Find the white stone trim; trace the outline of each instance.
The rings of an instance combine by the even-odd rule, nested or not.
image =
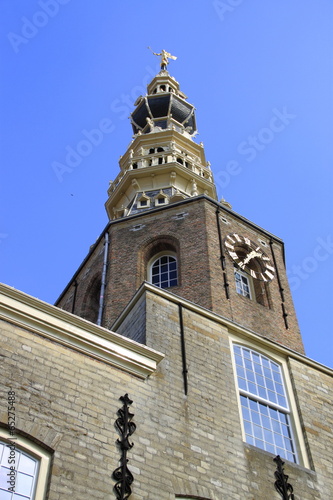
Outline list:
[[[215,313],[177,295],[166,289],[162,289],[144,281],[141,286],[112,326],[116,330],[121,323],[134,306],[141,296],[147,292],[153,293],[177,304],[181,304],[185,308],[212,320],[226,328],[231,333],[237,334],[241,338],[248,340],[253,340],[258,346],[262,345],[264,349],[268,348],[272,353],[296,360],[328,375],[333,377],[333,369],[311,359],[270,339],[266,338],[247,328],[222,316]]]
[[[163,354],[116,333],[103,328],[81,318],[10,287],[0,284],[0,318],[8,322],[29,330],[51,340],[94,358],[126,371],[141,378],[145,378],[155,371],[159,362],[164,358]]]

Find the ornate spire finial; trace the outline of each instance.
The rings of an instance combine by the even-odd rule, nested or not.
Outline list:
[[[177,57],[172,55],[168,52],[164,50],[161,51],[161,53],[156,53],[152,51],[151,47],[148,47],[152,52],[154,55],[161,56],[161,68],[162,70],[166,70],[168,63],[169,65],[169,61],[168,59],[176,60],[177,58]]]

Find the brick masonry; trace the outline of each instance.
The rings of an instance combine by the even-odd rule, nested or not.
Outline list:
[[[162,249],[173,249],[177,254],[179,265],[179,286],[169,289],[174,293],[247,327],[268,338],[299,352],[304,351],[283,260],[283,243],[277,238],[272,238],[274,255],[276,259],[288,324],[287,329],[283,318],[282,299],[277,277],[267,285],[257,284],[263,288],[266,305],[239,295],[235,290],[233,263],[224,250],[225,255],[226,275],[229,286],[230,299],[226,298],[222,268],[216,214],[218,204],[205,197],[200,197],[188,200],[180,205],[170,205],[154,211],[145,212],[135,218],[125,218],[112,222],[109,227],[110,245],[109,249],[107,281],[103,319],[103,325],[109,329],[143,281],[147,279],[147,270],[149,258]],[[92,320],[92,316],[86,315],[89,308],[89,292],[91,301],[96,303],[96,287],[93,282],[101,275],[102,267],[103,240],[100,241],[76,277],[77,289],[75,313]],[[264,240],[267,244],[261,248],[272,259],[269,243],[271,235],[260,229],[219,204],[222,239],[235,232],[242,236],[246,236],[260,245],[259,240]],[[72,283],[56,305],[71,311],[74,290]],[[181,213],[185,213],[184,217],[176,217]]]

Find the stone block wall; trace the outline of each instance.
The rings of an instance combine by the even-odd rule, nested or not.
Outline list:
[[[203,309],[182,305],[188,390],[185,396],[178,301],[175,297],[152,289],[145,292],[133,305],[131,312],[121,326],[131,339],[137,329],[138,319],[144,308],[146,342],[148,346],[165,354],[165,358],[151,376],[144,380],[36,334],[31,331],[5,321],[1,327],[2,376],[0,400],[4,403],[9,386],[17,393],[17,431],[46,445],[54,451],[48,500],[59,500],[69,496],[74,500],[85,498],[114,498],[112,472],[119,464],[120,455],[116,443],[118,436],[114,424],[120,404],[119,397],[127,393],[133,401],[132,410],[137,428],[131,439],[135,444],[128,454],[128,466],[134,476],[131,500],[149,499],[174,500],[176,495],[213,500],[224,498],[235,500],[252,500],[281,499],[274,487],[275,465],[271,454],[244,444],[230,346],[230,327]],[[295,490],[295,498],[308,500],[329,498],[333,490],[330,462],[332,451],[332,377],[314,365],[290,357],[290,368],[304,434],[307,443],[310,466],[297,465],[287,462],[286,471]],[[2,403],[0,414],[1,425],[7,425],[7,407]],[[272,343],[272,357],[277,349]]]

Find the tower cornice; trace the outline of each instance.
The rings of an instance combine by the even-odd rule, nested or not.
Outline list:
[[[195,143],[185,130],[180,131],[172,129],[167,129],[136,135],[123,156],[119,159],[120,172],[114,181],[110,183],[108,191],[109,197],[105,205],[110,220],[125,217],[131,214],[150,209],[159,204],[164,203],[169,204],[180,199],[204,194],[212,198],[217,199],[216,191],[211,170],[205,158],[203,145]]]

